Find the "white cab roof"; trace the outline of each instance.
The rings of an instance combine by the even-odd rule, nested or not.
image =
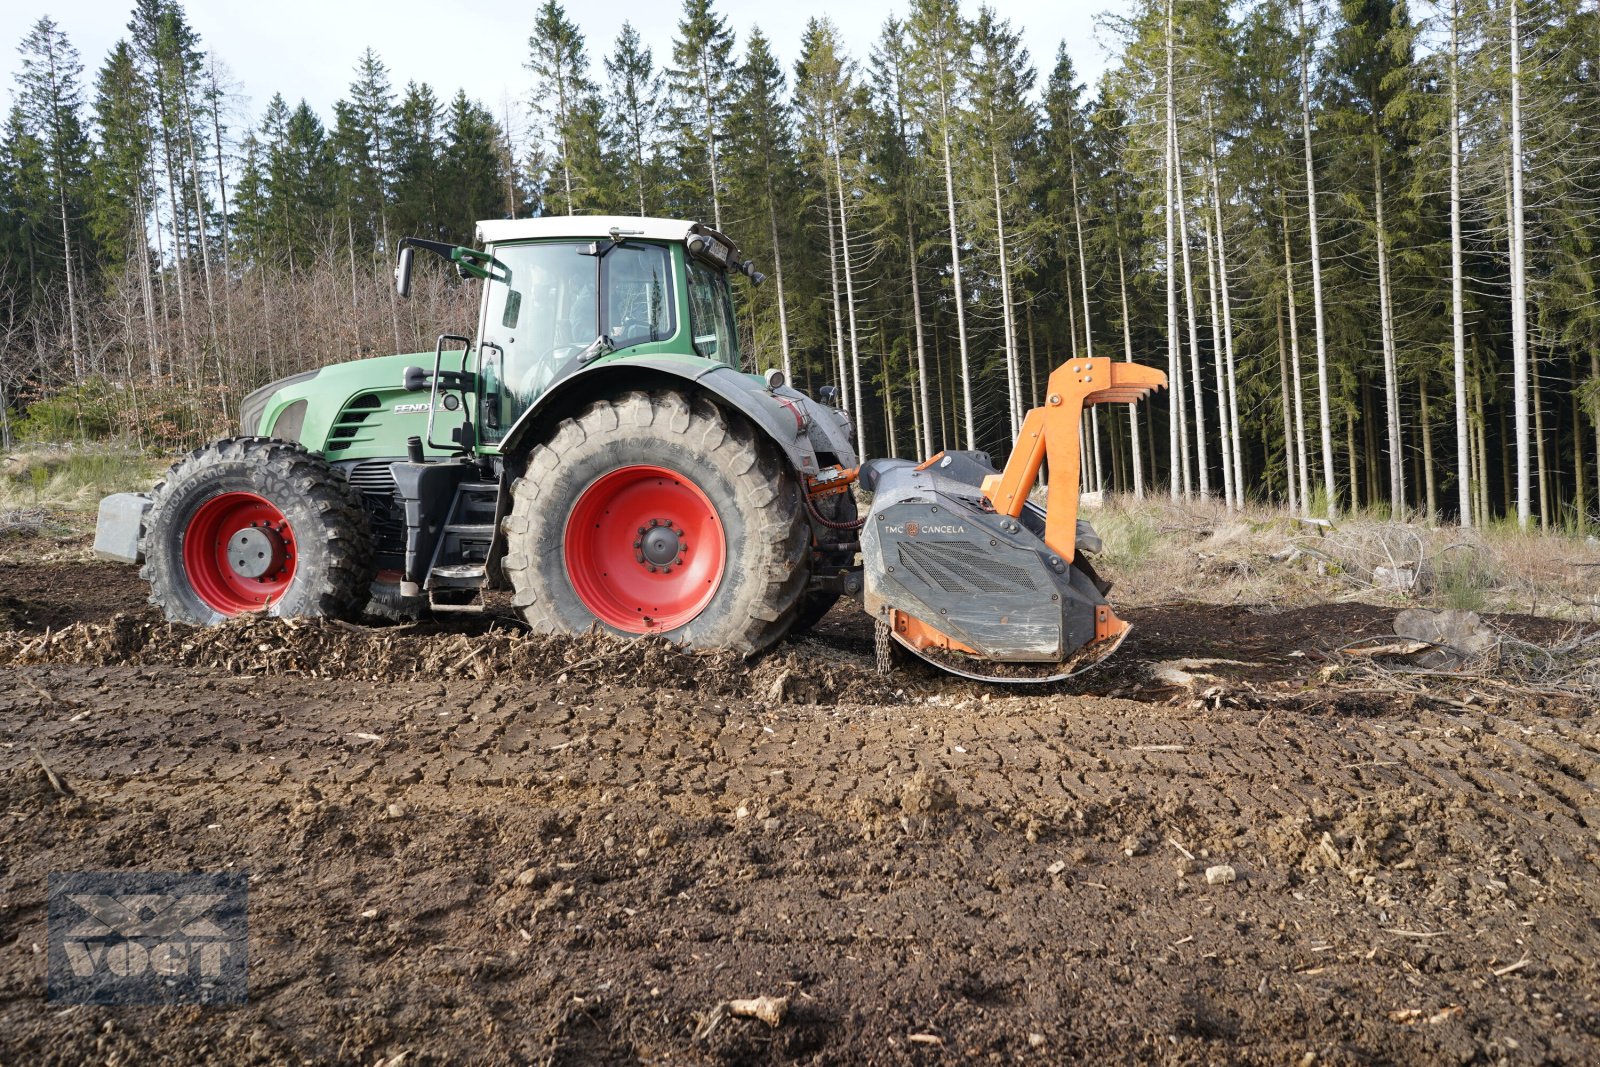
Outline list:
[[[480,243],[491,244],[534,239],[557,238],[596,239],[607,237],[613,227],[644,239],[682,241],[695,223],[685,220],[648,217],[579,215],[575,216],[554,216],[509,220],[486,220],[477,222],[477,231]]]

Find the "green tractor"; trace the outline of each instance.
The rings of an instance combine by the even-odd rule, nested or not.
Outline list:
[[[625,217],[558,217],[480,222],[481,250],[406,237],[398,250],[397,293],[407,295],[416,251],[437,254],[482,285],[475,336],[441,335],[433,352],[364,359],[294,375],[254,391],[242,401],[240,434],[190,453],[148,494],[121,494],[102,501],[95,551],[107,558],[142,563],[153,601],[172,621],[205,625],[246,613],[354,618],[371,608],[393,614],[484,610],[486,592],[501,589],[535,632],[657,634],[692,647],[756,652],[821,618],[841,595],[863,594],[881,634],[928,658],[1058,664],[1088,644],[1114,647],[1124,629],[1104,605],[1104,586],[1077,552],[1076,520],[1076,429],[1063,410],[1042,423],[1002,473],[981,453],[942,453],[926,462],[859,461],[849,419],[824,388],[816,400],[791,387],[780,371],[744,372],[728,276],[763,279],[730,239],[700,222]],[[1071,451],[1070,500],[1052,490],[1050,512],[1027,499],[1049,438],[1052,471]],[[1103,396],[1081,381],[1063,384],[1070,408],[1145,392],[1126,383]],[[877,490],[871,523],[858,519],[853,488]],[[1099,359],[1091,362],[1107,386],[1118,376]]]

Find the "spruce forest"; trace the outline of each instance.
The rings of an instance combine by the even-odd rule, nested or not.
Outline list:
[[[124,38],[105,57],[84,58],[47,15],[26,35],[0,145],[0,433],[5,441],[125,438],[150,451],[175,451],[230,432],[244,394],[274,378],[332,361],[432,348],[435,335],[471,328],[477,285],[422,268],[409,301],[392,294],[393,246],[403,234],[471,244],[477,219],[574,213],[643,214],[706,220],[731,235],[769,280],[735,283],[748,370],[784,367],[801,389],[836,384],[867,455],[928,455],[943,447],[988,449],[1000,460],[1054,365],[1077,356],[1110,356],[1164,367],[1173,388],[1143,406],[1096,408],[1084,423],[1087,489],[1265,503],[1319,516],[1352,510],[1480,524],[1503,520],[1582,532],[1600,516],[1600,12],[1569,0],[1459,0],[1413,6],[1394,0],[1139,0],[1127,16],[1101,19],[1117,55],[1095,85],[1078,77],[1069,43],[1039,41],[993,8],[910,0],[867,48],[850,48],[828,18],[812,19],[788,70],[758,28],[735,28],[710,0],[687,0],[671,42],[647,42],[625,21],[612,40],[586,40],[558,0],[546,0],[530,22],[523,99],[504,106],[439,94],[368,50],[355,56],[347,97],[320,115],[285,86],[263,106],[248,104],[177,0],[136,0]]]

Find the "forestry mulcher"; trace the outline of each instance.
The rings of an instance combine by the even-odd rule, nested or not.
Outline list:
[[[172,621],[204,625],[247,613],[355,618],[368,607],[400,612],[483,610],[486,591],[509,589],[511,603],[536,633],[656,634],[691,647],[757,652],[819,620],[841,595],[856,596],[877,623],[881,653],[894,642],[950,671],[1001,682],[1053,680],[1103,658],[1126,633],[1086,555],[1098,542],[1078,517],[1079,423],[1085,404],[1135,402],[1166,383],[1159,370],[1102,358],[1070,360],[1050,374],[1045,404],[1029,413],[1003,470],[981,452],[945,451],[921,461],[858,458],[848,419],[825,387],[815,399],[793,388],[780,370],[745,374],[728,277],[763,278],[725,235],[701,223],[636,217],[561,217],[479,223],[480,249],[409,238],[399,244],[396,291],[408,294],[416,252],[436,254],[482,286],[475,336],[441,335],[433,352],[363,359],[291,375],[243,399],[239,434],[190,453],[150,493],[106,498],[95,543],[101,556],[141,563],[153,600]],[[1048,459],[1043,505],[1029,497]],[[872,501],[858,518],[857,489]]]

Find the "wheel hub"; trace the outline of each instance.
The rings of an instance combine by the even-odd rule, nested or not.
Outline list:
[[[674,527],[668,519],[652,518],[647,525],[639,528],[640,537],[635,542],[636,560],[652,571],[683,562],[683,551],[687,546],[682,542],[683,529]]]
[[[253,524],[239,531],[230,539],[227,552],[228,563],[235,574],[246,579],[258,579],[281,570],[286,554],[286,546],[278,531],[270,526]]]
[[[283,597],[295,580],[299,553],[295,533],[284,512],[264,497],[245,491],[227,491],[207,499],[196,508],[184,528],[182,554],[185,575],[197,598],[224,616],[263,609]]]
[[[722,581],[728,556],[723,526],[709,496],[681,472],[653,464],[630,464],[601,475],[575,501],[565,530],[564,562],[577,599],[603,624],[628,634],[670,630],[692,621],[712,601]]]

